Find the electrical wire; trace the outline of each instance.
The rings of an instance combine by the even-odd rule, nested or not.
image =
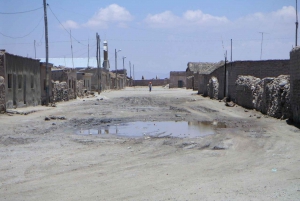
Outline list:
[[[41,22],[43,18],[43,16],[38,23],[34,28],[34,29],[27,34],[23,36],[15,37],[6,35],[0,32],[1,35],[5,37],[7,37],[13,39],[17,39],[24,38],[28,36],[35,31],[35,30],[39,25]]]
[[[56,19],[66,32],[70,35],[70,32],[66,29],[58,18],[54,13],[51,8],[49,4],[47,5],[49,9]],[[82,43],[74,37],[71,35],[72,38],[79,43],[85,46],[87,46],[87,45]]]
[[[21,14],[35,11],[43,8],[44,7],[40,7],[38,8],[26,11],[14,12],[8,13],[10,12],[0,12],[0,14],[9,14],[7,15],[12,14]]]

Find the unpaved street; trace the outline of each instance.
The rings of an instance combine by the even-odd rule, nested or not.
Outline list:
[[[221,200],[300,200],[300,130],[294,126],[288,125],[285,121],[267,117],[255,111],[249,111],[239,107],[226,107],[225,103],[203,97],[190,90],[180,89],[168,89],[161,87],[154,87],[151,94],[146,87],[128,88],[124,90],[103,92],[99,96],[58,103],[56,107],[34,107],[11,110],[9,114],[0,114],[0,200],[28,200],[32,201],[59,200]],[[211,122],[222,126],[213,128],[215,134],[194,138],[156,137],[147,135],[140,137],[127,137],[103,133],[88,135],[80,134],[81,130],[92,129],[100,125],[113,126],[137,121],[157,122],[176,121],[199,122]],[[49,121],[45,121],[45,117],[52,117]],[[22,114],[11,114],[16,111]]]

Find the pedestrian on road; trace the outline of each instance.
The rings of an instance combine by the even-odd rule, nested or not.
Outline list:
[[[152,83],[150,81],[148,87],[149,85],[149,92],[151,92],[152,88]]]

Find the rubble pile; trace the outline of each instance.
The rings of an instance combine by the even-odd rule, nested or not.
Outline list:
[[[290,92],[290,76],[286,75],[281,75],[275,78],[271,77],[265,78],[261,80],[261,79],[251,76],[239,76],[236,82],[237,87],[238,99],[243,101],[236,101],[242,106],[247,106],[248,108],[255,109],[263,113],[276,118],[281,118],[283,119],[290,118],[292,113],[291,109]],[[249,100],[248,102],[245,100]]]
[[[56,81],[57,82],[52,82],[52,91],[53,101],[55,102],[64,101],[68,101],[69,99],[69,93],[68,86],[66,82],[62,82]]]
[[[5,112],[5,82],[4,77],[0,76],[0,113],[3,112]]]
[[[83,98],[85,94],[86,89],[85,89],[84,85],[84,81],[82,80],[78,80],[76,84],[76,89],[77,97]]]
[[[207,86],[208,96],[212,99],[218,99],[219,85],[218,81],[216,77],[212,77],[209,81],[209,84]]]

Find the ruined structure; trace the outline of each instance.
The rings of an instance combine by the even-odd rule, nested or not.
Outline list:
[[[62,67],[58,68],[53,67],[55,68],[52,68],[52,91],[53,101],[57,102],[58,101],[64,100],[65,101],[71,99],[75,99],[77,91],[76,87],[77,77],[77,73],[76,69],[66,68]]]

